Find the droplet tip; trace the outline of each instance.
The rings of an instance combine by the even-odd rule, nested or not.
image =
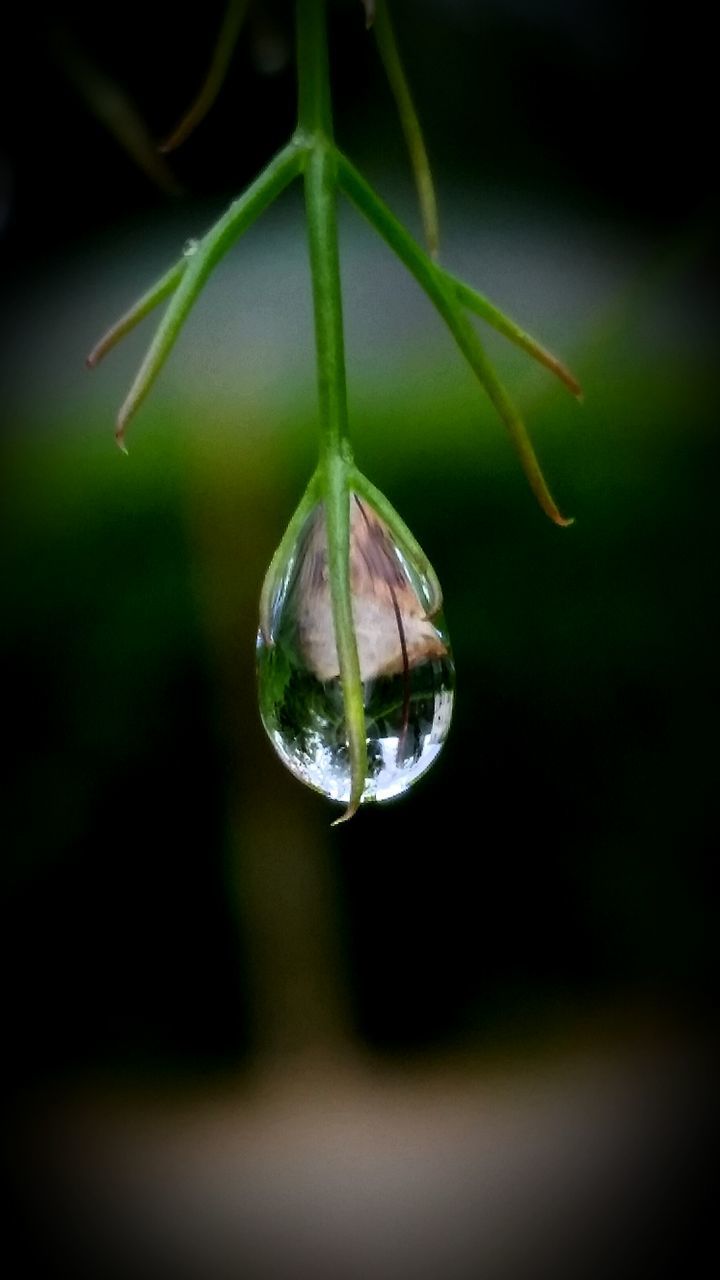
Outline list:
[[[119,450],[124,456],[128,456],[128,449],[126,444],[123,426],[119,426],[116,430],[115,435],[115,442]]]

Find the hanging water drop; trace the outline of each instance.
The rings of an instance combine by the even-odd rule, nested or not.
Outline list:
[[[185,243],[182,251],[183,257],[188,258],[193,256],[197,252],[199,245],[199,240],[195,238],[188,238]]]
[[[448,637],[435,587],[396,541],[387,526],[364,498],[350,495],[350,573],[353,616],[364,698],[368,765],[363,801],[390,799],[403,793],[430,768],[441,750],[449,728],[453,702],[454,671]],[[329,582],[324,507],[319,503],[308,517],[287,560],[275,580],[257,643],[260,710],[264,726],[280,758],[297,778],[333,800],[346,804],[350,795],[350,765]]]

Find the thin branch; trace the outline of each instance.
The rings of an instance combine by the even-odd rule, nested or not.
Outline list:
[[[487,394],[506,427],[530,486],[542,510],[557,526],[566,527],[573,523],[573,519],[564,516],[557,506],[545,480],[536,454],[525,425],[518,411],[498,378],[474,328],[463,312],[456,312],[448,322],[460,348],[482,384]]]
[[[400,56],[386,1],[379,0],[374,23],[374,30],[379,50],[396,104],[410,157],[417,191],[426,242],[431,256],[437,258],[439,247],[439,221],[436,194],[423,133]]]
[[[361,0],[365,11],[366,24],[366,28],[370,29],[374,23],[376,12],[376,0]]]
[[[550,493],[523,422],[497,377],[469,320],[460,307],[457,296],[441,269],[436,266],[346,157],[338,154],[338,171],[341,186],[356,206],[420,283],[440,313],[507,428],[530,485],[543,511],[560,527],[572,522],[562,515]]]
[[[504,336],[524,350],[559,378],[571,393],[581,402],[583,397],[580,385],[565,364],[513,321],[480,292],[446,272],[445,276],[454,289],[461,303],[484,320]]]
[[[187,267],[187,258],[182,258],[164,275],[122,316],[117,320],[95,346],[86,358],[86,364],[89,369],[95,368],[107,353],[128,333],[133,329],[158,305],[176,289]]]
[[[363,688],[355,634],[350,573],[350,523],[349,468],[346,458],[348,423],[342,303],[337,220],[337,181],[326,25],[326,0],[297,0],[298,127],[311,141],[304,175],[305,199],[314,314],[323,497],[327,538],[327,558],[332,616],[338,659],[350,769],[348,805],[334,826],[353,817],[361,802],[368,773],[368,759]]]
[[[166,154],[178,148],[204,119],[214,104],[222,87],[248,8],[249,0],[228,0],[223,20],[206,78],[195,100],[168,138],[161,143],[158,149],[161,153]]]
[[[124,437],[127,424],[149,392],[169,354],[195,301],[212,270],[230,246],[256,219],[300,172],[304,159],[304,151],[293,141],[275,157],[256,180],[202,239],[193,255],[186,260],[186,268],[117,418],[116,439],[119,446],[125,452]]]

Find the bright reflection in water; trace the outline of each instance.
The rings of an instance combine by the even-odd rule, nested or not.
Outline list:
[[[446,738],[452,715],[454,672],[447,632],[429,581],[396,544],[385,524],[364,500],[351,496],[350,574],[357,648],[363,684],[369,770],[363,800],[385,800],[400,795],[428,770],[437,757]],[[323,507],[319,504],[308,518],[271,601],[268,618],[258,634],[258,670],[261,716],[267,732],[281,759],[299,779],[336,802],[347,802],[350,792],[350,764],[328,577],[326,528]]]

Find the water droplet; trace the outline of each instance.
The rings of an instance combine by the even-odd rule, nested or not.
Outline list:
[[[199,240],[195,238],[188,238],[183,247],[182,253],[184,257],[191,257],[196,253],[199,246]]]
[[[436,595],[422,573],[395,541],[388,528],[365,499],[351,495],[350,570],[356,638],[364,695],[369,770],[362,801],[390,799],[405,792],[434,763],[448,734],[453,704],[454,668],[442,613],[428,615],[426,602]],[[297,778],[335,801],[347,803],[350,792],[350,765],[328,577],[324,507],[320,503],[310,514],[276,583],[258,634],[258,673],[261,716],[266,730],[280,758]]]

